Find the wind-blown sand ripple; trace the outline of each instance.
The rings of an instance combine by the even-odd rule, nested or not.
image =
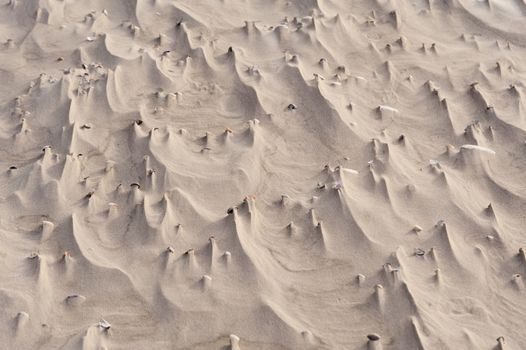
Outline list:
[[[524,276],[526,272],[526,102],[525,98],[526,4],[521,0],[305,0],[202,1],[180,0],[3,0],[0,9],[0,340],[1,349],[369,349],[526,349],[526,306]]]

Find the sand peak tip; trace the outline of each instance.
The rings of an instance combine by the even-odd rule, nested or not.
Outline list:
[[[230,350],[241,350],[239,343],[240,343],[240,337],[234,334],[230,334],[229,336],[230,346]]]

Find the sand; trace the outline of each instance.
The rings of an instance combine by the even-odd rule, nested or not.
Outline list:
[[[0,0],[0,349],[233,349],[237,350],[324,349],[397,350],[420,349],[526,349],[526,254],[526,1],[517,0],[12,0]]]

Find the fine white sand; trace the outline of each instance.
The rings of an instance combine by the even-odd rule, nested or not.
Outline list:
[[[526,254],[526,120],[526,1],[520,0],[83,0],[0,0],[0,349],[193,349],[278,350],[283,349],[432,350],[437,349],[526,350]]]

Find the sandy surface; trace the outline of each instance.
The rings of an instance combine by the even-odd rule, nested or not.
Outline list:
[[[499,350],[526,349],[526,300],[524,287],[526,236],[526,2],[519,0],[13,0],[0,4],[0,349],[255,349],[358,349],[365,350],[456,349]]]

